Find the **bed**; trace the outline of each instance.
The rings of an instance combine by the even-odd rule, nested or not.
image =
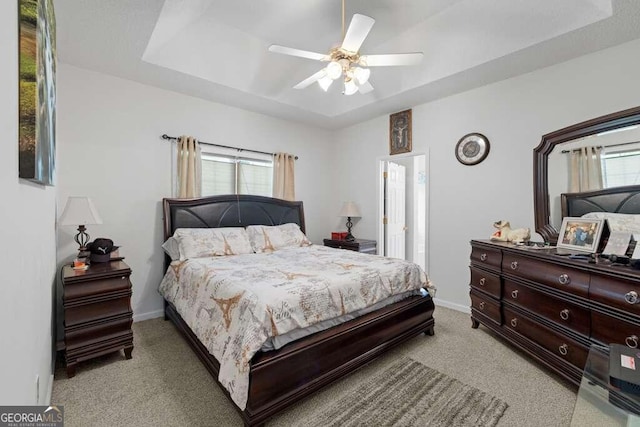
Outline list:
[[[242,410],[234,404],[246,425],[261,425],[269,418],[323,387],[345,376],[369,362],[391,348],[409,339],[423,333],[430,335],[434,334],[433,301],[429,296],[415,295],[375,310],[341,324],[294,341],[277,350],[257,352],[251,359],[249,365],[249,382],[246,405]],[[303,202],[292,202],[257,196],[232,195],[192,199],[163,199],[165,241],[179,228],[212,228],[297,223],[305,232]],[[221,365],[198,338],[178,312],[175,305],[165,298],[165,318],[173,322],[213,377],[218,381]],[[171,259],[166,257],[165,270],[169,267]],[[222,388],[231,401],[231,396],[226,389]]]
[[[636,214],[640,213],[640,185],[617,187],[578,193],[565,193],[561,194],[561,201],[562,217],[580,217],[588,213],[601,212],[625,214]]]

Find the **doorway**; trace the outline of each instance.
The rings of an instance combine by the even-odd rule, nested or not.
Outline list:
[[[378,186],[378,232],[379,254],[411,261],[419,265],[426,271],[427,267],[427,211],[428,190],[427,181],[427,154],[415,154],[409,155],[378,158],[379,175]]]

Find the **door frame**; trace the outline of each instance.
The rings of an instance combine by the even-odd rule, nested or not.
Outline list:
[[[377,201],[377,214],[376,218],[377,224],[377,251],[378,255],[384,254],[384,227],[383,223],[384,203],[384,182],[383,178],[384,166],[384,162],[415,157],[425,155],[425,171],[427,182],[425,185],[425,199],[426,203],[425,210],[425,258],[424,263],[425,267],[425,271],[429,271],[429,261],[430,257],[429,242],[430,227],[429,226],[429,189],[430,185],[429,176],[430,167],[429,160],[429,154],[428,150],[425,152],[418,152],[406,153],[390,156],[380,156],[376,157],[377,167],[376,193]],[[413,228],[411,231],[414,232]]]

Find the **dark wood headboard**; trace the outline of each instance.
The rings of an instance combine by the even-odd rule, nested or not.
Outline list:
[[[305,233],[305,226],[303,206],[302,201],[287,201],[279,199],[252,195],[222,195],[191,199],[179,199],[167,198],[163,199],[164,225],[164,239],[171,237],[177,228],[207,228],[230,227],[245,227],[251,225],[278,225],[288,223],[297,223]]]
[[[579,217],[590,212],[607,212],[633,214],[640,214],[640,185],[617,187],[593,191],[577,193],[565,193],[561,194],[561,208],[563,217]]]

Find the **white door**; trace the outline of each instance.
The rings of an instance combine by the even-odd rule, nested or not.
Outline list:
[[[386,223],[385,230],[385,255],[394,258],[405,259],[405,234],[406,230],[405,195],[405,182],[406,170],[404,166],[391,162],[385,162],[386,181],[385,190],[385,202],[384,206]]]

